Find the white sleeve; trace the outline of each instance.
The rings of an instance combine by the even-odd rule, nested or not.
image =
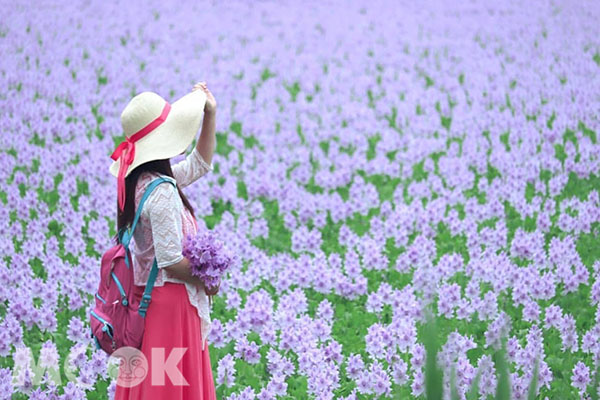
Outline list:
[[[203,158],[195,146],[190,154],[183,160],[178,163],[171,166],[174,177],[180,187],[184,187],[192,183],[210,171],[213,171],[213,163],[208,164]]]
[[[142,211],[150,221],[150,225],[152,232],[154,251],[157,262],[157,267],[162,268],[177,263],[183,259],[182,248],[183,233],[181,216],[176,201],[179,195],[177,189],[169,183],[160,183],[153,191],[148,198]]]

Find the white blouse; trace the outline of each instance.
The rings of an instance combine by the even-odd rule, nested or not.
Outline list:
[[[172,185],[164,183],[157,186],[150,195],[144,205],[130,245],[130,250],[133,258],[134,280],[135,285],[145,286],[155,256],[159,270],[155,283],[155,287],[163,286],[165,282],[173,282],[185,284],[190,302],[196,309],[201,320],[202,350],[204,350],[206,339],[210,332],[211,322],[207,296],[202,286],[188,283],[173,277],[162,268],[177,263],[183,259],[182,249],[183,241],[188,234],[195,234],[197,230],[196,222],[189,211],[185,208],[176,188]],[[171,166],[174,178],[153,172],[143,172],[138,179],[135,197],[136,211],[147,185],[159,175],[177,183],[180,188],[187,186],[213,169],[213,164],[207,164],[195,147],[193,151],[182,161]]]

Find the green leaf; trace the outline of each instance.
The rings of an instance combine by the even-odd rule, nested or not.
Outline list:
[[[451,400],[459,400],[459,396],[456,385],[456,369],[455,365],[452,366],[450,382]]]
[[[477,400],[479,396],[479,383],[481,376],[481,369],[478,369],[475,377],[471,385],[471,386],[466,394],[466,399],[469,400]]]
[[[505,354],[506,353],[505,346],[505,339],[503,339],[502,344],[502,348],[496,352],[495,357],[495,363],[498,376],[497,386],[496,391],[495,400],[510,400],[510,384],[507,364]]]
[[[597,400],[599,399],[598,386],[600,382],[600,378],[599,376],[600,372],[600,368],[596,368],[595,375],[593,382],[591,391],[590,396],[592,400]]]
[[[537,356],[535,361],[534,368],[530,385],[528,391],[528,400],[535,400],[536,396],[537,387],[538,381],[539,358],[539,356]]]
[[[424,327],[424,345],[426,352],[425,377],[425,386],[426,398],[429,400],[437,400],[442,398],[443,388],[443,379],[442,372],[437,365],[436,361],[437,349],[437,328],[435,319],[428,313],[427,321]]]

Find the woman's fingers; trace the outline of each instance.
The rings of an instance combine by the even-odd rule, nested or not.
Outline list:
[[[192,89],[192,91],[199,90],[201,90],[208,95],[209,93],[210,95],[210,91],[208,89],[200,87],[196,87]]]
[[[205,293],[208,295],[214,295],[218,293],[220,286],[221,282],[220,282],[215,286],[211,286],[210,288],[206,288]]]
[[[200,81],[193,86],[192,91],[197,90],[197,89],[201,88],[206,92],[208,89],[205,81]]]

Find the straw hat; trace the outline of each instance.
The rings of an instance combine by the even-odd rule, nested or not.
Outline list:
[[[126,139],[117,148],[110,157],[114,160],[109,169],[110,173],[118,179],[120,206],[124,206],[124,178],[139,165],[153,160],[166,159],[179,155],[191,144],[199,128],[203,118],[206,94],[203,90],[197,90],[184,95],[171,105],[158,94],[148,91],[142,92],[131,99],[121,114],[121,123]]]

